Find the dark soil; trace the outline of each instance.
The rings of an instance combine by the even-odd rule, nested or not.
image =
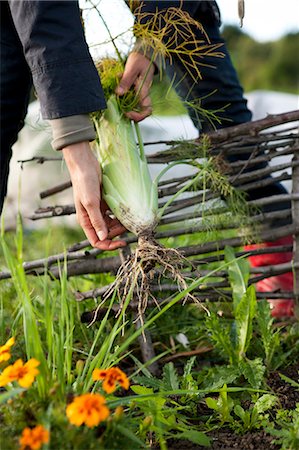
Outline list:
[[[272,443],[274,437],[261,430],[254,431],[241,435],[235,433],[229,429],[219,429],[209,434],[212,442],[210,450],[229,450],[233,449],[244,450],[279,450],[280,446]],[[299,390],[281,379],[279,373],[281,373],[294,381],[299,382],[299,363],[290,367],[272,372],[267,381],[269,387],[279,398],[279,403],[278,408],[291,409],[295,409],[296,405],[299,401]],[[200,450],[205,448],[189,441],[177,440],[168,440],[168,450]],[[199,403],[197,412],[201,415],[207,415],[211,414],[211,410],[203,403]]]
[[[271,443],[274,438],[262,431],[247,433],[242,436],[236,434],[230,430],[223,429],[212,433],[210,435],[213,444],[208,448],[212,450],[228,450],[232,449],[245,450],[279,450],[280,447]],[[194,444],[189,441],[168,441],[168,450],[203,450],[204,447]]]
[[[245,450],[279,450],[280,446],[271,443],[274,438],[268,434],[262,431],[249,432],[243,435],[238,435],[229,430],[220,430],[214,435],[212,435],[213,441],[211,448],[213,450],[228,450],[232,449]]]
[[[280,403],[279,407],[285,409],[295,409],[297,403],[299,403],[299,392],[298,388],[292,386],[288,383],[281,379],[279,372],[298,383],[299,381],[299,377],[298,373],[299,369],[299,363],[292,366],[285,369],[281,369],[278,371],[272,372],[267,381],[267,383],[270,388],[279,398]]]

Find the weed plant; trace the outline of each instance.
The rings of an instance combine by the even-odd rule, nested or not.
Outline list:
[[[83,290],[97,283],[109,284],[111,276],[91,276],[68,280],[65,261],[61,263],[59,280],[50,280],[47,275],[31,278],[25,275],[23,262],[31,258],[37,247],[42,255],[53,253],[53,239],[48,240],[48,248],[40,247],[41,238],[25,235],[19,218],[16,235],[1,237],[2,258],[0,264],[11,272],[12,278],[0,285],[1,298],[0,361],[1,448],[12,450],[19,448],[78,449],[129,449],[156,448],[167,449],[169,440],[189,440],[199,448],[211,446],[210,432],[227,426],[237,434],[264,428],[283,449],[298,448],[298,410],[283,411],[279,406],[279,399],[268,387],[267,378],[271,372],[294,361],[298,356],[299,331],[295,326],[274,329],[269,307],[266,302],[257,302],[254,287],[249,284],[249,270],[245,259],[236,259],[232,249],[225,250],[225,262],[208,265],[209,275],[195,279],[185,291],[166,296],[160,307],[149,312],[143,326],[137,329],[127,308],[133,293],[129,291],[120,314],[116,319],[111,312],[116,296],[115,292],[101,321],[88,328],[79,320],[85,308],[96,307],[92,299],[85,306],[75,301],[73,291],[78,289]],[[199,311],[196,306],[178,305],[185,295],[207,281],[218,268],[228,268],[229,278],[233,301],[226,305],[228,314],[219,314],[220,304],[210,305],[209,314]],[[196,80],[202,75],[177,35],[168,35],[168,46],[163,45],[163,37],[156,28],[158,17],[153,17],[148,30],[137,21],[134,27],[135,35],[141,38],[147,46],[169,58],[179,57]],[[158,360],[183,348],[191,351],[203,345],[213,345],[213,350],[204,357],[181,359],[178,364],[170,362],[161,366],[160,377],[153,377],[148,369],[151,360],[144,364],[140,362],[137,340],[147,328],[151,330]],[[236,197],[208,159],[205,168],[206,177],[200,180],[204,191],[208,184],[219,191],[235,206],[241,202],[235,202]],[[168,22],[183,35],[190,32],[187,19],[170,8]],[[221,57],[221,49],[203,42],[196,42],[199,55],[208,54]],[[183,237],[187,245],[204,238],[204,232]],[[131,99],[130,94],[123,99],[125,111],[133,108],[136,97]],[[104,89],[114,90],[115,86],[103,79]],[[177,247],[181,241],[177,239],[167,244]],[[39,426],[38,442],[32,442]],[[116,84],[119,69],[116,65],[114,80]],[[204,114],[198,103],[198,112]],[[199,26],[197,22],[192,22],[191,26]],[[67,241],[63,235],[59,242]],[[169,34],[170,26],[163,31]]]
[[[74,301],[73,292],[82,283],[87,288],[99,278],[93,276],[67,280],[62,262],[60,280],[50,280],[47,276],[35,277],[25,276],[22,265],[28,254],[32,255],[32,248],[42,253],[40,231],[29,237],[30,247],[19,222],[17,234],[0,238],[3,251],[1,266],[12,270],[12,279],[1,283],[1,345],[14,335],[17,343],[11,348],[11,360],[36,358],[40,362],[38,376],[29,388],[20,387],[15,380],[0,389],[2,439],[8,450],[20,448],[18,442],[24,428],[42,424],[50,433],[50,441],[44,448],[61,448],[61,442],[66,449],[136,449],[156,447],[166,449],[169,439],[184,440],[188,439],[200,448],[211,444],[210,432],[228,426],[236,433],[240,434],[264,428],[282,448],[296,448],[298,425],[298,410],[283,411],[279,406],[279,398],[270,391],[267,385],[267,376],[273,370],[291,363],[298,355],[298,332],[295,325],[291,328],[274,328],[268,303],[256,301],[253,287],[248,285],[248,268],[244,259],[236,260],[231,249],[226,249],[226,259],[233,296],[233,304],[229,306],[231,318],[218,316],[219,305],[212,306],[210,317],[193,305],[182,306],[177,304],[183,294],[172,296],[158,309],[152,309],[145,326],[151,330],[158,359],[174,351],[191,350],[200,346],[213,344],[214,350],[200,358],[192,357],[163,365],[161,376],[153,378],[146,365],[140,362],[137,340],[142,331],[134,328],[128,311],[115,319],[108,309],[100,324],[88,328],[79,321],[85,307],[95,307],[92,300],[85,306]],[[88,392],[105,396],[110,412],[108,419],[91,428],[83,424],[79,427],[71,424],[66,416],[66,407],[77,397]],[[102,382],[92,380],[94,368],[106,369],[119,365],[129,376],[131,387],[127,393],[120,390],[110,394],[104,392]],[[183,345],[177,338],[180,332],[187,338]],[[10,361],[1,363],[2,374]],[[204,403],[208,408],[204,414],[200,413]],[[284,446],[287,438],[289,447]]]

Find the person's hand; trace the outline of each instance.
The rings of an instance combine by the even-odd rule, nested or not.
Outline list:
[[[128,57],[122,77],[118,86],[116,89],[116,93],[120,96],[124,95],[133,85],[135,90],[139,95],[140,99],[139,106],[141,111],[131,111],[126,113],[127,117],[137,122],[141,121],[152,113],[152,108],[150,96],[150,89],[153,79],[155,68],[149,59],[140,53],[132,52]]]
[[[77,219],[91,245],[102,250],[113,250],[126,245],[125,241],[121,240],[111,241],[114,237],[119,235],[126,231],[117,219],[111,219],[106,213],[108,209],[107,205],[101,198],[101,172],[99,163],[93,153],[88,142],[82,142],[67,146],[62,151],[70,173],[73,189],[74,200],[76,209]]]

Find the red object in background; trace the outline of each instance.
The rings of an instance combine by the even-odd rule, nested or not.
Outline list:
[[[264,279],[256,283],[256,289],[260,292],[270,292],[293,291],[293,272],[288,272],[283,274]],[[286,252],[282,253],[274,253],[251,256],[248,258],[252,267],[261,267],[280,264],[288,262],[292,260],[292,252]],[[282,317],[290,317],[294,315],[294,303],[293,299],[269,299],[268,301],[271,306],[271,313],[273,317],[281,318]],[[267,242],[245,246],[244,250],[248,251],[263,248],[267,248],[276,246],[289,245],[293,245],[293,240],[292,236],[287,236],[271,242]]]

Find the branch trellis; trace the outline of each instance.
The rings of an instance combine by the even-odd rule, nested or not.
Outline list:
[[[298,130],[299,111],[269,116],[261,120],[216,131],[198,139],[186,142],[169,141],[147,142],[158,148],[163,145],[166,149],[162,151],[157,151],[148,157],[149,164],[167,164],[182,158],[182,150],[187,143],[194,159],[199,156],[203,140],[208,138],[209,146],[208,155],[218,161],[224,161],[228,156],[236,155],[236,162],[223,164],[224,170],[230,169],[226,175],[233,186],[245,192],[257,187],[261,189],[278,181],[288,181],[293,185],[290,193],[261,198],[248,202],[257,209],[250,219],[254,227],[258,226],[257,241],[273,241],[289,235],[293,235],[293,245],[279,245],[269,248],[257,248],[246,252],[242,247],[246,233],[232,216],[229,222],[213,221],[211,226],[214,232],[220,233],[226,230],[231,237],[220,237],[207,233],[203,217],[214,219],[228,211],[224,203],[219,202],[219,193],[211,189],[204,189],[199,185],[170,204],[166,210],[156,234],[157,239],[200,233],[206,239],[195,244],[177,249],[190,261],[193,269],[188,268],[185,274],[191,280],[208,273],[207,264],[224,261],[224,246],[229,245],[235,249],[236,256],[293,251],[293,260],[288,263],[265,267],[251,268],[250,284],[271,276],[293,271],[294,275],[294,288],[292,292],[257,292],[257,298],[294,298],[299,305],[299,134]],[[61,262],[66,261],[67,277],[103,273],[116,274],[123,258],[121,254],[112,256],[97,249],[92,249],[87,240],[72,245],[66,252],[24,263],[25,272],[29,275],[40,275],[46,273],[57,279],[61,272]],[[200,286],[193,294],[201,301],[214,301],[229,300],[230,294],[227,271],[218,269],[204,286]],[[184,175],[159,182],[159,197],[161,206],[189,181],[189,176]],[[32,220],[59,217],[76,213],[73,205],[56,205],[40,208],[31,216]],[[179,288],[168,280],[158,284],[159,269],[151,287],[158,303],[168,293],[172,293]],[[74,295],[78,301],[102,297],[111,286],[100,286],[88,292],[78,292]],[[261,212],[260,207],[283,201],[289,201],[290,208],[268,212]],[[47,198],[70,187],[72,182],[67,182],[40,193],[41,198]],[[128,234],[125,238],[130,252],[134,251],[135,236]],[[271,222],[289,218],[289,224],[276,228],[270,227]],[[265,167],[248,171],[252,167],[262,162],[271,163]],[[10,273],[4,270],[0,275],[0,280],[10,278]],[[249,159],[242,161],[237,159],[245,153],[250,153]],[[36,157],[36,162],[44,164],[48,159]],[[84,320],[88,321],[94,312],[86,312]],[[197,206],[203,202],[209,206],[203,210]],[[100,317],[105,306],[98,310],[96,320]],[[138,306],[132,301],[130,307],[134,310]],[[113,310],[118,311],[118,305],[114,305]],[[282,164],[281,156],[287,157]],[[275,128],[278,124],[285,126]]]

